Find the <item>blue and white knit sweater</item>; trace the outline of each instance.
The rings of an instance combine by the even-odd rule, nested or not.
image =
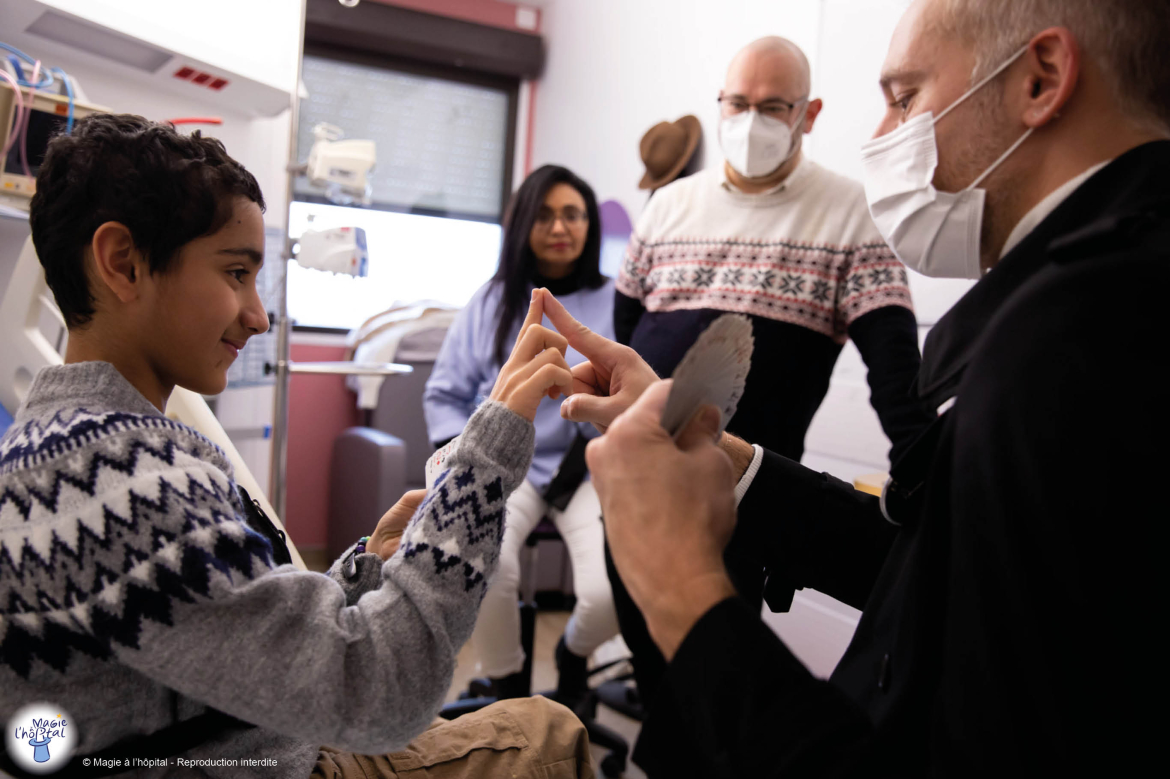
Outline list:
[[[372,755],[399,749],[428,726],[447,694],[457,652],[470,635],[487,581],[495,571],[507,497],[525,476],[533,451],[533,426],[497,402],[486,402],[470,420],[446,471],[406,529],[399,551],[384,564],[375,554],[357,555],[356,573],[347,579],[336,562],[328,576],[273,564],[270,544],[245,525],[229,462],[222,451],[199,433],[165,418],[108,363],[91,362],[43,369],[13,425],[0,442],[0,723],[28,702],[49,700],[69,711],[78,727],[80,753],[94,752],[128,737],[151,733],[213,707],[259,727],[235,730],[184,755],[189,758],[274,758],[280,776],[308,777],[321,745]],[[248,768],[203,769],[207,775],[249,776]],[[269,766],[255,775],[274,776]]]

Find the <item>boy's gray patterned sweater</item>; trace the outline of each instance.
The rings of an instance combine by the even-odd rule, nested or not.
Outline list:
[[[0,441],[0,723],[26,702],[50,701],[69,711],[78,727],[80,753],[92,752],[134,735],[149,734],[212,707],[259,726],[233,731],[184,755],[193,759],[274,758],[281,776],[308,777],[320,744],[371,755],[399,749],[429,725],[446,696],[458,651],[471,632],[487,582],[496,568],[507,498],[527,472],[533,449],[533,426],[501,404],[488,401],[473,415],[445,472],[408,525],[399,551],[384,563],[374,554],[358,555],[355,575],[347,580],[336,562],[328,575],[273,565],[270,544],[246,526],[229,463],[221,449],[197,432],[165,418],[108,363],[91,362],[43,369],[11,428]],[[249,776],[249,768],[202,768],[207,775]],[[274,769],[250,769],[270,778]]]

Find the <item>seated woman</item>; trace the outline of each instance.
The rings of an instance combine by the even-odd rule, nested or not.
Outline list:
[[[585,182],[564,167],[548,165],[533,172],[521,186],[511,203],[497,273],[475,295],[451,326],[426,387],[424,403],[429,436],[438,447],[459,433],[494,383],[501,366],[515,340],[533,287],[546,287],[576,318],[604,336],[613,337],[613,282],[600,274],[600,227],[595,194]],[[497,574],[486,594],[472,638],[482,672],[492,679],[492,694],[503,699],[525,694],[529,682],[520,675],[526,657],[521,647],[518,608],[519,558],[525,539],[547,513],[554,520],[571,557],[577,603],[555,654],[559,677],[555,698],[571,706],[586,689],[586,659],[600,644],[617,634],[618,628],[603,556],[604,537],[597,496],[590,482],[582,482],[563,511],[551,510],[545,493],[578,435],[595,436],[593,428],[561,420],[557,404],[545,403],[535,414],[535,454],[526,479],[508,501],[506,526]],[[584,359],[571,349],[566,356],[570,366]]]

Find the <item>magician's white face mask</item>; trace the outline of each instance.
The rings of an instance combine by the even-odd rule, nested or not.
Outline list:
[[[791,158],[798,148],[791,127],[781,120],[760,114],[756,109],[752,109],[722,118],[719,127],[719,142],[725,158],[735,171],[748,178],[758,178],[772,173]],[[803,125],[805,112],[801,111],[798,125]]]
[[[919,114],[889,133],[862,145],[862,161],[864,185],[870,212],[879,232],[904,264],[926,276],[977,279],[981,277],[980,258],[980,240],[986,190],[976,187],[1030,136],[1034,128],[1030,128],[969,186],[957,193],[940,192],[931,184],[939,160],[934,125],[952,110],[1002,72],[1027,51],[1026,45],[934,118],[931,112]]]

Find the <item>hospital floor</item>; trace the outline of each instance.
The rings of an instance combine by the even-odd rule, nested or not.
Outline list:
[[[533,691],[545,691],[555,688],[557,676],[553,657],[556,644],[563,632],[569,616],[568,611],[542,611],[537,614],[532,687]],[[474,651],[468,643],[459,653],[448,700],[455,700],[460,692],[466,688],[470,680],[476,676],[476,663]],[[632,746],[640,729],[640,723],[601,705],[598,709],[598,721],[622,735]],[[645,773],[630,762],[623,776],[627,779],[645,779]],[[609,751],[591,744],[595,769],[600,779],[601,773],[596,767]],[[603,655],[606,647],[602,647],[598,654]]]

